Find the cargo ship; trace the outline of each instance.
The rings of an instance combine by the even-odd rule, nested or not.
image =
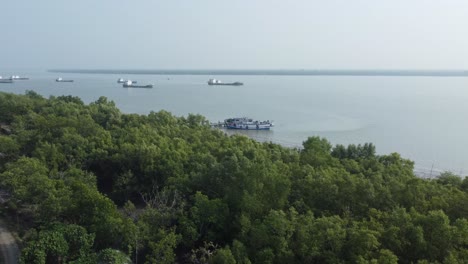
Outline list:
[[[153,84],[143,85],[137,85],[133,84],[137,82],[131,82],[133,81],[129,80],[127,81],[123,84],[124,89],[125,88],[153,88]]]
[[[56,79],[56,82],[74,82],[74,80],[67,80],[63,79],[60,77]]]
[[[122,79],[124,78],[119,78],[117,81],[117,83],[125,83],[129,81],[127,80]],[[137,81],[132,81],[132,83],[137,83]]]
[[[8,79],[13,80],[29,80],[29,78],[25,77],[21,77],[17,75],[13,75]]]
[[[240,86],[244,84],[241,82],[225,83],[217,79],[209,79],[208,81],[208,85],[223,85]]]

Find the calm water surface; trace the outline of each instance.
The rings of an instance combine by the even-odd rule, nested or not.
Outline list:
[[[248,135],[258,140],[266,140],[293,147],[298,146],[309,136],[325,137],[334,144],[355,144],[369,142],[376,144],[378,154],[398,152],[404,157],[416,161],[416,170],[424,172],[450,170],[456,173],[468,174],[468,78],[464,77],[326,76],[287,76],[223,75],[219,76],[199,75],[136,75],[54,73],[43,71],[2,71],[1,76],[17,75],[29,77],[29,81],[18,81],[12,84],[0,84],[0,91],[22,94],[27,90],[33,90],[44,96],[72,95],[81,97],[88,104],[103,95],[114,101],[123,112],[145,114],[163,109],[179,116],[194,113],[205,115],[212,122],[221,121],[228,117],[245,116],[263,120],[274,120],[276,125],[272,131],[243,131]],[[127,89],[116,83],[120,77],[135,80],[140,84],[154,83],[154,89]],[[227,82],[242,81],[245,86],[207,86],[206,81],[210,78],[216,78]],[[55,83],[57,77],[76,80],[74,83]]]

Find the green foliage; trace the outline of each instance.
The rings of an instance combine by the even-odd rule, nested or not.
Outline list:
[[[97,261],[98,264],[128,264],[132,263],[132,262],[128,256],[124,253],[118,250],[117,250],[109,248],[103,250],[98,254]]]
[[[19,213],[37,218],[37,220],[54,221],[60,214],[67,201],[66,199],[67,191],[59,181],[49,178],[46,167],[36,159],[23,157],[16,161],[7,164],[4,172],[0,174],[0,185],[2,189],[7,191],[11,195],[9,203],[19,210]]]
[[[334,147],[331,153],[332,156],[339,159],[351,159],[355,160],[362,159],[369,159],[375,157],[375,153],[376,151],[375,146],[371,143],[365,143],[364,145],[358,144],[357,146],[352,144],[347,147],[347,148],[342,145],[338,145]]]
[[[211,200],[205,195],[199,192],[195,193],[194,201],[195,199],[194,206],[190,210],[190,215],[192,220],[198,231],[199,238],[206,240],[216,240],[223,231],[223,229],[227,224],[228,216],[229,212],[227,206],[219,199],[215,199]]]
[[[249,259],[247,252],[247,250],[243,243],[237,240],[234,240],[232,243],[231,253],[236,261],[236,263],[243,264],[251,264],[251,262]]]
[[[21,116],[26,114],[30,111],[43,104],[44,104],[45,100],[36,93],[32,91],[27,92],[27,96],[23,96],[4,93],[0,93],[0,123],[4,123],[9,124],[14,120],[16,116]]]
[[[68,220],[85,227],[91,232],[96,235],[97,248],[105,248],[110,246],[125,248],[124,245],[128,245],[132,240],[132,231],[135,227],[131,219],[123,217],[117,210],[116,206],[111,200],[92,188],[81,182],[75,182],[70,186],[71,192],[70,199],[72,201],[65,212]]]
[[[7,136],[0,135],[0,166],[5,163],[12,160],[16,159],[18,156],[20,148],[19,144],[12,138]]]
[[[462,179],[461,177],[450,172],[442,172],[437,178],[437,182],[444,185],[449,186],[457,187],[461,187],[462,183]]]
[[[91,249],[94,239],[94,234],[88,234],[84,228],[76,225],[69,225],[57,223],[45,227],[45,229],[40,231],[37,235],[28,241],[22,252],[20,260],[21,263],[65,263],[67,262],[90,257]]]
[[[177,117],[166,111],[152,112],[147,115],[122,114],[113,102],[103,97],[89,104],[74,96],[64,96],[45,98],[30,90],[25,96],[0,93],[0,126],[9,128],[0,137],[0,204],[5,215],[14,219],[18,226],[24,226],[19,234],[23,242],[21,259],[23,263],[234,263],[462,263],[468,258],[468,178],[462,178],[447,172],[433,180],[419,179],[413,173],[414,163],[396,154],[378,155],[372,143],[334,147],[325,138],[311,137],[304,141],[302,149],[289,149],[273,143],[260,143],[240,135],[229,136],[208,126],[205,118],[199,115]]]
[[[277,257],[286,261],[292,254],[291,250],[288,243],[290,240],[294,230],[292,222],[293,222],[296,213],[293,211],[288,215],[282,211],[278,211],[272,210],[265,218],[262,222],[257,222],[253,225],[249,234],[250,249],[252,253],[261,252],[266,249],[272,249]]]
[[[228,248],[224,248],[222,249],[218,249],[209,263],[212,264],[235,264],[237,263],[230,249]]]
[[[304,148],[301,152],[301,164],[308,164],[312,166],[317,167],[331,165],[333,161],[331,154],[332,145],[324,138],[314,137],[309,137],[303,144],[303,148]]]
[[[158,242],[149,242],[150,253],[148,254],[146,262],[149,263],[153,263],[170,264],[175,262],[175,256],[174,250],[177,245],[178,236],[172,231],[168,232],[162,231],[161,238]]]

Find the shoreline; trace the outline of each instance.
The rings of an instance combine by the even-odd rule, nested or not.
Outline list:
[[[278,140],[271,140],[267,138],[263,138],[250,135],[249,133],[244,130],[229,130],[225,128],[221,127],[212,127],[213,129],[217,129],[221,131],[226,135],[230,136],[235,135],[242,135],[247,137],[260,143],[266,143],[270,142],[281,146],[286,148],[293,149],[301,150],[303,148],[302,144],[288,143],[284,141]],[[416,161],[409,159],[415,163],[413,170],[413,172],[417,177],[425,179],[435,179],[446,170],[439,169],[434,167],[432,169],[417,165]],[[447,170],[450,172],[461,177],[462,178],[467,177],[453,171]],[[254,132],[259,132],[261,131],[251,130]],[[378,155],[387,155],[385,154],[375,154]],[[266,132],[265,130],[260,132]],[[408,159],[403,157],[401,158]]]

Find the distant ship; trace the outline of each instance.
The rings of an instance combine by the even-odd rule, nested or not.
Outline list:
[[[228,129],[252,130],[270,130],[270,128],[274,126],[272,121],[269,120],[265,121],[260,121],[254,120],[250,118],[244,117],[240,117],[242,118],[229,118],[225,120],[224,121],[224,126]]]
[[[17,75],[13,75],[8,79],[13,80],[29,80],[29,78],[23,77],[21,77]]]
[[[144,85],[135,85],[133,84],[137,82],[132,82],[131,80],[127,80],[123,85],[124,88],[153,88],[153,85],[152,84]]]
[[[74,82],[74,80],[65,80],[60,77],[56,79],[56,82]]]
[[[13,80],[8,79],[4,79],[0,78],[0,83],[13,83]]]
[[[119,78],[117,81],[117,83],[125,83],[129,81],[127,80],[122,79],[124,78]],[[137,83],[137,81],[132,81],[132,83]]]
[[[240,86],[244,84],[240,82],[227,83],[224,83],[219,80],[215,79],[209,79],[208,81],[208,85],[223,85]]]

